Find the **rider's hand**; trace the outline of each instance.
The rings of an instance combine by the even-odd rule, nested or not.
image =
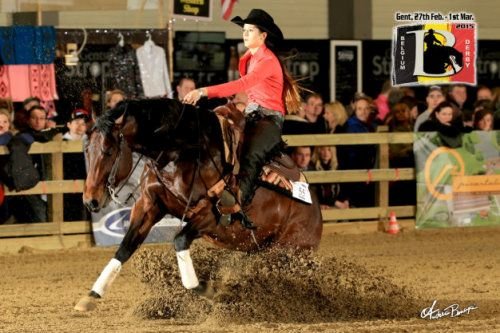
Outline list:
[[[206,92],[204,88],[200,88],[192,91],[185,95],[182,102],[187,104],[196,105],[196,104],[199,100],[201,97],[206,96]]]

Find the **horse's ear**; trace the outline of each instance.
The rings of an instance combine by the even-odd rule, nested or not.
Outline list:
[[[112,109],[108,111],[108,115],[109,119],[116,123],[119,119],[120,123],[123,121],[123,117],[122,117],[125,113],[126,112],[129,105],[129,101],[121,101]]]

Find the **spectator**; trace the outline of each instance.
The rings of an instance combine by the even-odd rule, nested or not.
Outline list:
[[[82,109],[75,109],[71,115],[71,120],[67,122],[67,126],[68,130],[63,136],[63,140],[69,141],[74,140],[83,140],[86,134],[87,128],[87,124],[90,119],[87,111]]]
[[[39,106],[40,104],[40,99],[36,97],[32,97],[25,99],[23,102],[23,107],[22,109],[15,112],[14,119],[14,124],[13,124],[17,130],[22,131],[26,130],[29,126],[28,125],[28,111],[34,106]]]
[[[389,108],[389,110],[393,110],[392,109],[396,104],[400,102],[403,97],[405,97],[403,90],[399,88],[395,87],[390,90],[388,98]],[[387,117],[387,114],[384,116]]]
[[[388,121],[387,124],[389,127],[389,131],[394,132],[408,132],[413,130],[413,125],[410,107],[405,103],[398,103],[393,106],[390,114],[387,118]],[[413,107],[416,108],[416,105]]]
[[[350,145],[338,147],[338,153],[339,169],[346,170],[373,169],[375,165],[376,153],[376,146],[372,145]],[[358,133],[360,134],[373,132],[376,130],[370,122],[370,116],[374,108],[374,105],[371,98],[363,94],[357,94],[353,103],[354,113],[348,120],[346,124],[346,133]],[[359,207],[368,207],[374,205],[374,183],[351,183],[343,186],[342,191],[346,196],[352,206]]]
[[[332,207],[342,209],[349,208],[349,201],[341,196],[340,190],[341,186],[337,183],[330,184],[320,184],[317,189],[319,202],[322,209],[328,209]],[[335,147],[331,146],[318,146],[315,147],[312,159],[314,168],[317,171],[322,171],[335,170],[338,164],[336,158],[336,154]]]
[[[493,112],[489,109],[482,109],[475,112],[474,117],[474,122],[473,126],[474,130],[489,131],[493,130],[493,124],[494,116]]]
[[[187,94],[192,91],[196,89],[196,85],[195,81],[191,78],[187,77],[182,77],[176,87],[178,101],[182,101]]]
[[[415,203],[416,197],[416,191],[407,191],[411,188],[415,188],[416,184],[415,180],[410,180],[406,181],[394,181],[389,183],[390,188],[389,195],[389,201],[390,205],[411,205]],[[413,151],[413,144],[407,144],[402,143],[398,144],[391,144],[389,147],[389,166],[392,168],[413,168],[415,165]],[[413,121],[411,115],[410,107],[405,103],[398,103],[392,108],[391,115],[391,120],[388,124],[391,132],[413,132]]]
[[[493,95],[492,90],[488,87],[484,85],[480,85],[477,89],[476,97],[476,101],[483,101],[481,100],[493,101]]]
[[[453,105],[449,102],[444,101],[439,104],[432,112],[428,120],[419,127],[419,131],[424,132],[430,132],[435,131],[439,133],[443,145],[453,148],[456,148],[462,145],[461,135],[464,131],[464,127],[461,118],[453,115],[457,114],[453,109]]]
[[[35,105],[29,110],[28,129],[17,134],[11,141],[9,147],[11,158],[23,157],[28,151],[30,146],[34,141],[43,142],[49,142],[60,130],[56,128],[46,129],[47,113],[43,107]],[[25,196],[16,196],[12,198],[12,202],[9,204],[12,209],[11,211],[18,222],[43,222],[47,221],[47,195],[27,195]],[[43,154],[30,155],[33,169],[36,174],[36,179],[23,173],[23,177],[17,180],[17,183],[22,182],[23,188],[28,177],[31,182],[32,179],[46,181],[46,162]],[[14,173],[9,176],[19,176]],[[20,156],[15,154],[21,154]]]
[[[6,109],[0,108],[0,145],[5,146],[9,143],[12,137],[11,128],[11,120],[10,112]],[[8,155],[0,155],[0,191],[4,192],[3,188],[8,176],[5,171],[5,167],[7,163],[8,159]],[[2,193],[2,200],[0,200],[0,224],[4,224],[8,219],[10,215],[8,211],[8,198],[3,197]]]
[[[410,111],[410,118],[412,125],[415,122],[419,114],[419,108],[418,110],[419,105],[419,101],[414,97],[410,96],[403,96],[405,97],[401,98],[400,103],[406,104],[409,107]]]
[[[348,118],[347,112],[344,106],[340,102],[336,101],[334,102],[325,104],[324,109],[325,109],[324,113],[324,117],[326,121],[327,127],[327,133],[340,133],[344,132],[344,126]]]
[[[460,110],[463,110],[465,104],[467,100],[467,89],[465,85],[461,84],[454,84],[449,87],[448,95],[451,100],[455,102]],[[435,106],[431,108],[433,109]]]
[[[378,111],[378,118],[380,122],[383,122],[385,118],[389,113],[390,112],[389,103],[389,99],[388,97],[391,90],[391,84],[390,80],[386,80],[383,85],[380,93],[374,101]]]
[[[315,132],[314,125],[310,123],[305,119],[305,115],[303,114],[303,110],[298,110],[292,111],[288,110],[288,113],[284,116],[284,120],[282,132],[283,135],[306,134],[311,134]]]
[[[427,109],[423,113],[419,115],[415,122],[414,127],[414,131],[418,131],[421,124],[428,120],[430,115],[435,108],[439,104],[445,100],[442,90],[440,86],[431,86],[428,91],[427,98],[426,96]]]
[[[125,94],[122,90],[116,89],[110,91],[106,93],[106,108],[109,109],[113,109],[119,102],[124,100],[126,99],[126,95]],[[78,109],[85,112],[86,112],[88,116],[88,110],[82,109]],[[73,119],[73,115],[72,113],[72,118],[70,119]]]
[[[300,170],[303,171],[307,171],[314,170],[314,169],[311,163],[311,147],[309,146],[300,146],[294,148],[291,154],[291,158],[295,163]]]
[[[67,124],[69,131],[63,135],[63,140],[67,141],[76,140],[81,140],[85,138],[87,129],[87,124],[90,119],[86,110],[80,109],[75,109],[71,115],[71,119]],[[89,218],[87,210],[83,205],[81,193],[78,194],[74,193],[66,193],[64,196],[64,221],[81,221],[86,220]],[[63,163],[64,179],[69,180],[86,179],[85,161],[83,153],[65,153],[63,157]]]
[[[306,121],[312,125],[311,130],[312,128],[312,134],[322,134],[327,133],[326,128],[325,120],[322,116],[323,110],[323,100],[320,94],[314,93],[307,96],[305,100],[305,105],[304,109],[305,117]]]
[[[84,109],[91,115],[91,119],[94,120],[100,116],[102,111],[101,108],[102,107],[99,102],[99,95],[93,93],[92,87],[87,87],[82,90],[80,94],[80,98],[81,98],[79,103],[77,103],[76,108]]]

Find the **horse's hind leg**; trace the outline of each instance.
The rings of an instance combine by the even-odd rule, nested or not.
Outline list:
[[[193,240],[199,237],[198,231],[193,228],[191,223],[188,223],[174,239],[174,247],[176,251],[177,260],[183,286],[187,289],[193,290],[200,295],[212,299],[214,291],[212,286],[206,283],[206,281],[199,281],[196,274],[192,261],[189,248]]]
[[[144,201],[141,197],[136,203],[132,209],[130,226],[115,255],[110,261],[101,273],[99,277],[95,282],[88,296],[84,297],[75,305],[75,309],[81,311],[89,311],[94,309],[96,305],[93,300],[103,297],[106,291],[110,286],[121,270],[122,264],[126,262],[143,242],[154,224],[162,218],[163,214],[157,205],[148,207],[147,213],[144,207]]]

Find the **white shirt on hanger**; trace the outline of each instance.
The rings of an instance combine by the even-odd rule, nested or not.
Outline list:
[[[169,98],[173,98],[173,91],[172,91],[168,68],[166,60],[166,55],[164,49],[156,45],[151,40],[147,40],[143,46],[139,47],[136,51],[137,58],[139,66],[141,79],[145,97],[151,97],[168,96]]]

